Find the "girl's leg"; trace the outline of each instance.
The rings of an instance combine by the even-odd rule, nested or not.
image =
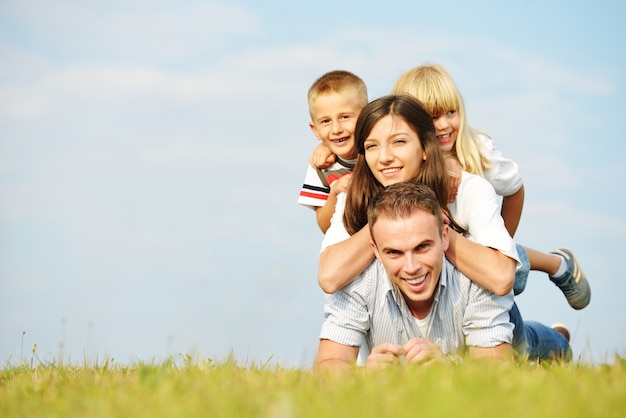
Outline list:
[[[589,304],[591,295],[590,287],[585,275],[572,251],[566,248],[559,248],[549,253],[545,253],[517,244],[517,250],[522,266],[517,270],[515,275],[514,290],[515,295],[522,293],[525,288],[529,271],[530,270],[540,271],[548,274],[550,279],[564,294],[568,302],[573,308],[578,310],[584,308]]]
[[[525,248],[526,252],[528,256],[530,262],[530,266],[531,270],[540,271],[544,272],[551,276],[555,275],[563,262],[563,258],[555,254],[548,254],[526,247]]]

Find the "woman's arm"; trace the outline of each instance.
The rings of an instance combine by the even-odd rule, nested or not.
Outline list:
[[[500,212],[499,200],[492,186],[484,179],[479,176],[463,173],[461,185],[455,202],[449,206],[453,217],[469,232],[471,239],[463,236],[456,232],[450,234],[451,244],[446,254],[451,262],[463,273],[469,278],[483,287],[501,296],[507,294],[513,286],[518,259],[515,244],[505,227]]]
[[[516,261],[497,250],[471,241],[450,228],[449,237],[449,245],[446,251],[446,256],[451,263],[466,276],[473,281],[478,284],[500,296],[506,295],[512,290],[514,281],[516,265]]]
[[[353,280],[372,262],[374,255],[368,226],[366,226],[358,232],[343,241],[330,245],[323,250],[320,255],[320,261],[318,271],[318,283],[325,293],[331,294],[342,288]]]

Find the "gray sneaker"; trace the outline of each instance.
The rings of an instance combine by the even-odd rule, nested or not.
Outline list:
[[[561,248],[551,251],[551,254],[559,255],[565,258],[568,267],[566,273],[557,278],[549,276],[550,280],[558,286],[564,294],[569,304],[575,309],[579,310],[584,308],[589,304],[591,295],[590,287],[585,275],[571,250],[564,248]]]

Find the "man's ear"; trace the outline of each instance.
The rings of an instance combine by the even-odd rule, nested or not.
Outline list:
[[[309,125],[310,129],[316,138],[321,141],[322,140],[318,132],[316,127],[313,122],[309,122]]]
[[[376,257],[380,262],[380,257],[378,249],[375,242],[372,239],[370,242],[371,247],[372,246],[374,253]]]
[[[442,247],[444,252],[448,249],[449,243],[449,227],[448,223],[443,225],[442,238]]]

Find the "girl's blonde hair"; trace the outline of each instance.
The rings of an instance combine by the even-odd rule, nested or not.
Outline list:
[[[451,111],[458,111],[460,123],[456,141],[453,147],[453,151],[462,167],[465,171],[479,175],[484,177],[484,172],[490,168],[490,163],[487,157],[483,154],[481,140],[477,137],[477,133],[483,133],[469,127],[466,120],[464,105],[462,97],[454,81],[444,68],[438,65],[424,64],[404,72],[397,80],[392,90],[392,94],[408,94],[418,99],[434,118]]]

